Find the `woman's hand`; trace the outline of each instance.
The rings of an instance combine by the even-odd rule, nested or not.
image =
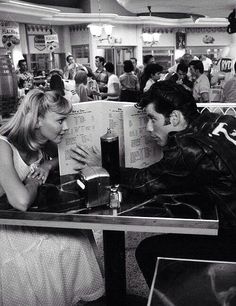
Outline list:
[[[76,160],[77,163],[75,167],[74,166],[74,170],[79,170],[83,169],[86,166],[101,166],[101,155],[97,147],[95,146],[89,148],[77,144],[76,147],[72,148],[71,149],[71,158],[75,160]]]
[[[30,172],[24,182],[25,186],[30,185],[33,183],[35,185],[37,186],[35,187],[38,187],[44,183],[44,179],[41,178],[37,176],[32,176],[35,174],[31,172]]]
[[[45,183],[49,174],[49,173],[51,169],[50,161],[45,161],[45,162],[34,168],[32,172],[27,176],[38,180],[43,182],[41,183]]]

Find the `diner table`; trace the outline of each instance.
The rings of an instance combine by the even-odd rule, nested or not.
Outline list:
[[[113,209],[106,205],[100,207],[88,208],[85,203],[85,199],[79,196],[77,200],[67,201],[63,200],[51,205],[40,205],[40,200],[26,212],[19,211],[9,206],[0,206],[0,224],[39,227],[46,227],[70,229],[78,229],[103,230],[104,257],[105,279],[106,303],[107,306],[126,306],[126,277],[125,254],[125,232],[129,231],[134,232],[167,233],[172,233],[213,235],[217,235],[218,231],[218,225],[217,211],[212,211],[200,217],[172,216],[165,216],[162,211],[158,207],[158,198],[153,198],[149,199],[130,195],[122,200],[120,209]]]

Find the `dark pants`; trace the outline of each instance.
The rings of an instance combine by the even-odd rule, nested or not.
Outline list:
[[[207,236],[182,234],[163,234],[144,239],[137,248],[136,253],[136,259],[148,285],[150,287],[151,285],[155,268],[157,257],[179,258],[188,259],[208,260],[221,261],[229,261],[236,262],[236,236],[234,235]]]

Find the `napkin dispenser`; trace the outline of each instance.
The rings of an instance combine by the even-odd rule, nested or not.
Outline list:
[[[86,205],[87,208],[90,208],[105,205],[109,205],[110,189],[109,184],[110,186],[110,178],[109,173],[104,169],[105,168],[93,166],[95,167],[88,167],[88,166],[78,172],[77,184],[81,190],[82,190],[85,197]]]

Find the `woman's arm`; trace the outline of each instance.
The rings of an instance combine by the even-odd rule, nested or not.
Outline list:
[[[31,177],[35,179],[42,180],[43,183],[45,183],[49,174],[51,170],[53,170],[57,168],[59,164],[58,158],[56,157],[53,158],[45,161],[39,165],[39,166],[35,168],[33,173],[30,174]]]
[[[101,92],[100,94],[102,97],[106,97],[108,96],[112,97],[116,97],[120,95],[120,88],[119,83],[113,83],[113,92],[109,92],[105,93]]]
[[[24,211],[28,209],[33,202],[36,197],[38,187],[42,184],[42,180],[34,178],[30,175],[25,181],[25,184],[21,181],[15,169],[13,162],[13,153],[11,148],[9,144],[4,141],[0,141],[0,157],[1,155],[0,164],[0,184],[4,190],[6,194],[8,200],[11,205],[15,208]]]

